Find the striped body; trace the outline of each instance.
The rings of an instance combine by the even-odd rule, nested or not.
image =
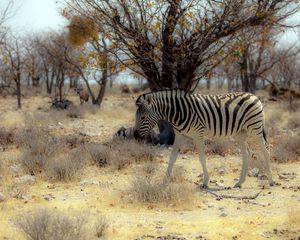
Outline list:
[[[152,110],[157,116],[158,120],[166,120],[170,122],[177,131],[187,136],[193,136],[222,137],[233,136],[242,131],[246,131],[250,135],[259,135],[263,134],[264,121],[263,108],[262,104],[257,97],[249,93],[231,93],[223,95],[206,95],[196,94],[192,95],[182,90],[167,90],[150,94],[153,96]],[[147,94],[141,96],[139,101],[143,101],[147,96]]]
[[[181,146],[182,136],[190,137],[194,142],[200,154],[200,162],[202,166],[204,175],[203,182],[203,186],[207,187],[209,178],[206,163],[204,148],[204,137],[210,137],[217,138],[233,136],[237,141],[240,147],[243,158],[243,165],[239,181],[234,185],[239,188],[245,180],[250,159],[250,154],[247,142],[248,138],[254,139],[258,145],[263,157],[263,162],[266,163],[267,174],[270,185],[274,184],[271,173],[270,158],[264,131],[264,117],[263,106],[259,99],[254,95],[249,93],[232,93],[221,95],[212,95],[190,94],[182,90],[165,90],[142,95],[135,101],[138,108],[136,114],[135,138],[143,138],[148,135],[159,120],[165,120],[171,123],[175,130],[176,135],[174,145],[171,154],[166,175],[167,179],[171,176],[172,169]]]

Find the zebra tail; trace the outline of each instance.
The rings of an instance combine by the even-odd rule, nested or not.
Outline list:
[[[265,129],[263,129],[263,136],[265,143],[266,149],[270,150],[269,149],[269,145],[267,140],[266,135]]]

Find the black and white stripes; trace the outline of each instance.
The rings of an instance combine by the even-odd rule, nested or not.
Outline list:
[[[236,138],[240,144],[243,153],[243,168],[248,166],[249,158],[248,147],[245,140],[249,137],[253,138],[260,144],[265,157],[269,159],[269,154],[265,148],[266,142],[264,131],[264,117],[263,106],[259,99],[254,95],[249,93],[231,93],[223,95],[212,95],[190,94],[182,90],[165,90],[142,95],[137,99],[136,104],[138,108],[136,116],[136,136],[146,136],[159,120],[166,120],[170,122],[176,131],[176,136],[174,150],[178,151],[176,144],[179,145],[176,139],[180,139],[181,135],[192,138],[199,147],[201,164],[205,164],[205,157],[203,157],[201,152],[204,137],[212,137],[216,138],[232,136]],[[269,171],[268,177],[272,185],[269,160],[267,159],[267,163]],[[244,173],[241,177],[237,185],[239,187],[244,180]],[[168,174],[171,174],[172,167],[169,163]],[[208,175],[203,184],[207,186]],[[177,155],[174,160],[170,159],[170,162],[175,162]],[[245,148],[246,153],[243,152],[243,148]]]

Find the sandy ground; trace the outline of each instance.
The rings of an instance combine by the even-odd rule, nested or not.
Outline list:
[[[271,188],[267,186],[266,182],[255,177],[248,177],[242,189],[226,189],[232,187],[239,176],[241,165],[241,159],[239,155],[228,155],[224,157],[213,155],[208,155],[208,166],[210,174],[210,187],[214,194],[225,195],[225,199],[199,189],[201,168],[196,153],[192,151],[180,155],[176,163],[176,168],[180,170],[185,178],[186,184],[192,188],[190,200],[185,202],[165,203],[141,203],[134,199],[129,190],[134,176],[140,173],[143,164],[135,164],[119,171],[109,168],[99,168],[95,166],[88,166],[80,171],[75,180],[68,182],[49,181],[38,175],[34,181],[21,184],[17,180],[26,173],[15,167],[24,149],[11,146],[0,153],[0,159],[6,168],[0,172],[0,192],[5,197],[0,203],[0,239],[26,239],[15,225],[16,217],[38,207],[45,207],[51,209],[58,209],[68,213],[74,211],[88,212],[93,218],[105,214],[109,225],[104,239],[239,239],[300,239],[300,162],[284,164],[273,163],[273,174],[277,185]],[[95,142],[102,142],[110,139],[113,133],[121,126],[131,126],[134,121],[134,104],[130,97],[110,95],[105,100],[100,110],[89,109],[82,119],[72,119],[64,117],[62,113],[55,111],[50,113],[47,105],[48,97],[31,97],[23,100],[23,110],[15,110],[15,98],[0,99],[0,127],[15,129],[23,128],[30,124],[45,124],[53,131],[60,134],[82,133],[88,136]],[[156,155],[159,160],[159,171],[163,173],[167,165],[170,149],[159,148]],[[240,197],[250,197],[260,193],[255,199],[236,199]],[[74,97],[74,102],[78,103],[78,99]],[[226,198],[231,195],[237,198]]]

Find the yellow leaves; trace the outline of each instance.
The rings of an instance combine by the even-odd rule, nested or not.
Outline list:
[[[154,30],[159,30],[161,27],[161,23],[157,21],[154,25],[154,27],[153,25]]]
[[[73,16],[70,21],[70,23],[68,27],[69,29],[68,39],[71,44],[76,47],[82,46],[84,44],[89,40],[98,40],[98,30],[96,25],[94,21],[93,20],[83,16]]]

